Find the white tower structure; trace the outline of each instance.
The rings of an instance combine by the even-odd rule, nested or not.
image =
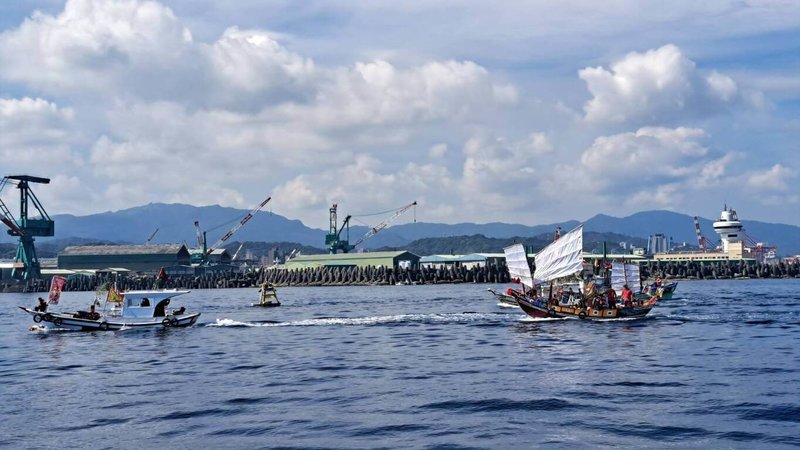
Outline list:
[[[724,209],[721,213],[719,220],[713,223],[713,227],[716,233],[720,235],[721,246],[724,253],[728,253],[731,249],[731,244],[737,243],[742,244],[744,236],[742,223],[739,220],[735,210],[727,208],[727,204]]]

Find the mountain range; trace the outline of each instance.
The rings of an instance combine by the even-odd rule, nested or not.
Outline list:
[[[118,211],[79,216],[66,214],[54,215],[56,238],[37,238],[37,242],[46,242],[50,239],[73,239],[127,243],[144,243],[157,228],[151,243],[185,242],[190,246],[196,246],[197,239],[193,222],[197,220],[211,245],[240,220],[248,211],[227,207],[153,203]],[[509,224],[497,222],[481,224],[473,223],[444,224],[440,223],[405,223],[392,226],[363,243],[364,248],[402,247],[418,239],[459,236],[483,235],[488,238],[533,237],[553,232],[558,225],[565,232],[579,224],[576,220],[536,225]],[[697,245],[692,216],[661,210],[639,212],[622,218],[599,214],[584,222],[584,230],[588,232],[611,233],[643,239],[660,232],[678,242]],[[255,214],[253,218],[237,232],[231,240],[261,242],[290,242],[322,248],[327,231],[306,226],[300,221],[263,211]],[[778,247],[779,255],[800,254],[800,226],[742,220],[747,234],[755,241]],[[712,225],[714,219],[699,218],[701,232],[712,242],[718,239]],[[353,242],[370,230],[367,226],[350,226],[350,241]],[[15,240],[3,232],[0,242],[11,243]]]

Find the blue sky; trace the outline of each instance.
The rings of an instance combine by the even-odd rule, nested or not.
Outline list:
[[[532,224],[661,209],[714,218],[725,201],[747,219],[798,224],[800,216],[800,3],[788,1],[641,2],[531,1],[496,4],[475,1],[395,2],[240,1],[47,0],[0,3],[0,153],[4,170],[51,177],[54,183],[37,191],[50,213],[86,214],[159,201],[249,207],[271,194],[273,211],[324,228],[329,204],[338,201],[343,212],[381,211],[417,200],[419,220],[442,222],[515,222]]]

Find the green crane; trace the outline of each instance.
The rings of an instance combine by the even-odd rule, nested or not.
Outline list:
[[[15,263],[11,274],[13,278],[23,280],[36,279],[41,277],[41,267],[37,258],[34,245],[34,237],[49,237],[54,236],[54,222],[49,216],[38,199],[30,188],[29,183],[49,184],[50,179],[25,175],[14,175],[4,177],[0,183],[0,194],[6,185],[15,185],[20,191],[20,208],[19,221],[15,219],[5,204],[0,198],[0,220],[8,227],[7,234],[18,237],[19,241],[15,257]],[[38,216],[29,217],[29,203],[38,211]]]
[[[349,222],[352,216],[348,214],[342,223],[341,227],[338,227],[337,222],[337,204],[333,204],[329,211],[329,217],[330,225],[329,232],[326,236],[325,244],[327,245],[330,254],[336,254],[340,249],[343,253],[347,253],[352,250],[353,250],[355,246],[349,244]],[[341,240],[341,233],[347,228],[347,239]]]

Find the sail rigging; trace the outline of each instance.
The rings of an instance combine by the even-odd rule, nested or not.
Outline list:
[[[510,276],[513,279],[519,279],[521,283],[529,288],[533,288],[533,280],[528,261],[526,252],[522,244],[516,244],[504,248],[505,257]]]
[[[639,266],[636,264],[620,263],[616,262],[612,263],[611,276],[611,286],[620,296],[624,285],[633,286],[638,289],[640,274]]]
[[[570,232],[563,235],[536,254],[535,259],[536,270],[533,277],[538,283],[551,281],[556,279],[573,275],[583,270],[583,241],[582,229],[583,225],[581,224]]]

